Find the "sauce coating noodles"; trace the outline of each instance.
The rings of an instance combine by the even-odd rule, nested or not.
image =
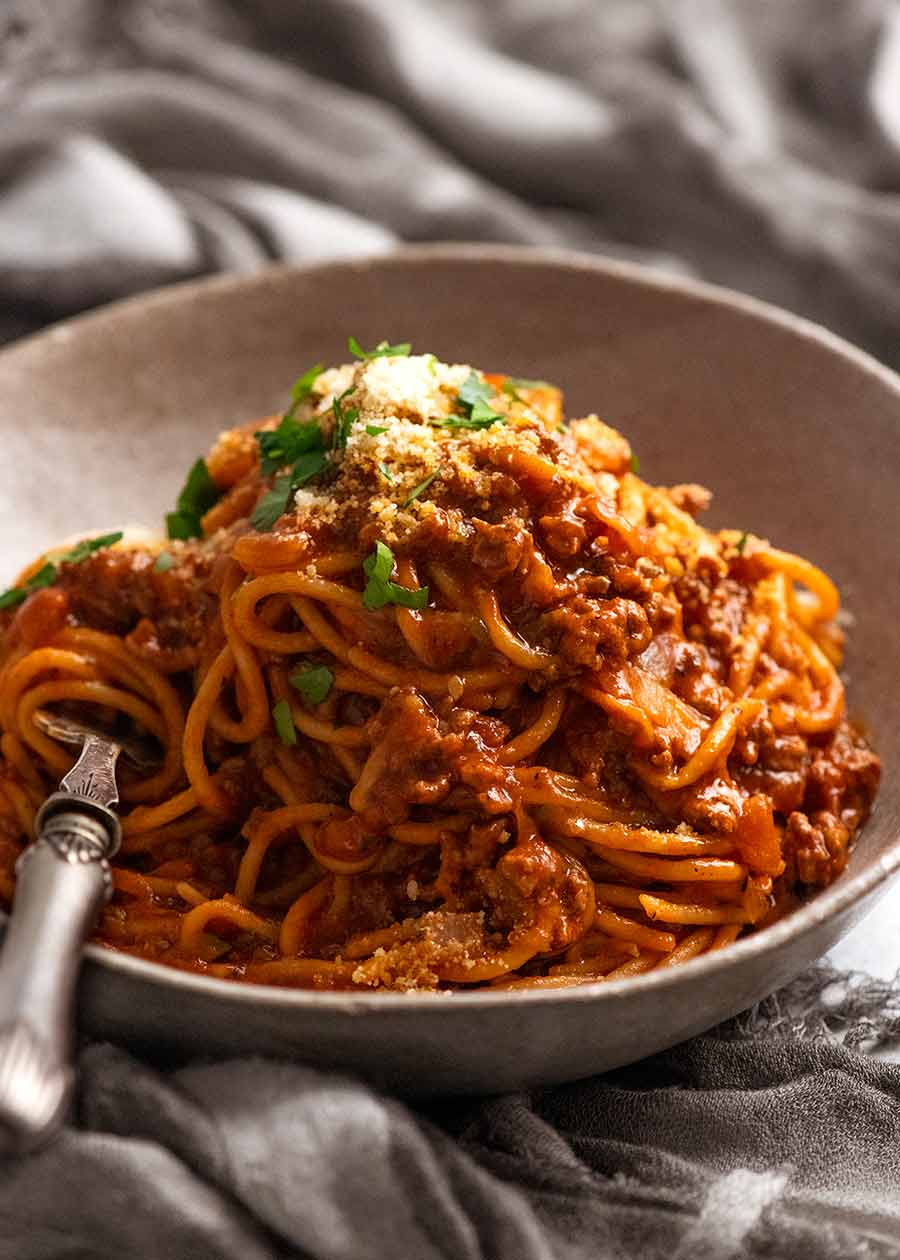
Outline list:
[[[207,498],[182,495],[175,534],[200,533],[153,547],[120,541],[34,562],[0,614],[0,897],[13,898],[15,860],[31,834],[36,811],[74,759],[33,720],[46,707],[153,737],[161,756],[150,776],[120,769],[124,840],[114,864],[115,896],[99,920],[94,938],[114,949],[221,978],[317,988],[557,987],[640,974],[722,948],[785,913],[806,890],[826,885],[839,874],[878,785],[878,759],[845,719],[835,585],[809,562],[738,531],[707,532],[694,519],[709,497],[699,486],[656,487],[640,479],[627,440],[593,416],[565,423],[558,389],[380,350],[370,358],[303,379],[288,416],[223,434],[195,479]]]

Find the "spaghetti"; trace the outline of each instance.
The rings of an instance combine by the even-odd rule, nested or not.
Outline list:
[[[74,712],[110,729],[135,728],[159,744],[159,767],[147,778],[121,768],[124,842],[114,870],[115,893],[94,938],[112,948],[222,978],[316,988],[558,987],[639,974],[719,949],[785,913],[803,893],[838,876],[878,785],[879,761],[845,719],[835,587],[815,566],[747,534],[705,531],[694,519],[709,497],[699,486],[654,487],[640,479],[627,440],[593,416],[565,423],[559,390],[544,383],[490,375],[383,344],[366,354],[355,363],[301,377],[286,415],[221,435],[207,462],[198,461],[168,522],[170,541],[151,545],[107,536],[38,560],[0,601],[0,897],[13,898],[15,860],[31,834],[35,812],[73,761],[34,721],[44,707]]]

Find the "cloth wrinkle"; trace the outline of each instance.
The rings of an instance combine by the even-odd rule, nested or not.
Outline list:
[[[468,239],[585,248],[732,285],[819,320],[891,363],[898,363],[900,319],[900,19],[894,0],[833,0],[823,21],[820,0],[778,5],[747,0],[609,0],[603,5],[557,0],[414,0],[376,6],[365,0],[118,0],[7,0],[6,38],[0,41],[0,98],[7,103],[0,140],[0,255],[0,340],[113,297],[211,270],[252,268],[275,258],[290,261],[369,254],[405,240]],[[25,213],[19,173],[5,158],[36,125],[44,130],[43,201],[74,185],[83,211],[68,216],[66,197],[50,217]],[[94,178],[86,177],[78,145],[89,141],[110,155]],[[140,221],[142,233],[116,232],[116,225]]]

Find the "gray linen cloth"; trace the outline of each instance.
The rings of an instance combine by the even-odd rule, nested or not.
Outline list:
[[[820,320],[891,362],[900,357],[900,12],[890,0],[362,0],[7,0],[0,6],[0,335],[13,336],[61,314],[157,283],[210,270],[254,268],[273,258],[291,260],[376,252],[403,240],[463,239],[574,246],[644,259],[736,286]]]
[[[575,246],[648,261],[743,288],[825,322],[894,364],[900,361],[900,13],[889,0],[481,0],[231,0],[0,0],[0,340],[116,296],[203,272],[389,250],[402,240],[469,239]],[[0,1170],[0,1260],[313,1257],[317,1260],[591,1258],[900,1257],[900,1068],[870,1053],[900,1031],[894,987],[814,971],[743,1019],[626,1071],[533,1095],[410,1108],[351,1080],[260,1059],[160,1070],[105,1045],[84,1049],[77,1111],[59,1143]]]
[[[82,1056],[78,1122],[45,1152],[0,1167],[0,1260],[139,1257],[143,1260],[270,1260],[285,1257],[346,1260],[735,1260],[739,1257],[879,1258],[900,1256],[900,1067],[851,1048],[897,1035],[897,994],[875,981],[837,982],[821,971],[809,975],[743,1019],[630,1068],[566,1087],[481,1101],[454,1100],[414,1110],[349,1079],[261,1059],[194,1065],[164,1075],[109,1046],[92,1046]]]

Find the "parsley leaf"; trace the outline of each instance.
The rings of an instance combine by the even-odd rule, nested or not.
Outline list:
[[[177,499],[176,510],[165,517],[169,539],[189,539],[202,536],[201,518],[220,498],[220,492],[209,472],[206,461],[201,458],[196,461],[189,471],[185,484]]]
[[[165,518],[168,538],[172,540],[189,540],[200,536],[201,532],[200,519],[195,513],[172,512],[167,514]]]
[[[267,476],[287,464],[293,463],[300,455],[322,447],[322,436],[320,428],[316,420],[299,423],[286,414],[276,429],[269,431],[259,431],[254,434],[260,450],[262,474]]]
[[[294,383],[291,389],[292,402],[286,414],[286,418],[290,417],[293,413],[310,395],[317,378],[324,370],[324,365],[318,362],[305,371]]]
[[[639,474],[640,468],[640,460],[636,454],[632,453],[630,457],[629,466],[631,472],[636,475]]]
[[[258,431],[255,435],[259,447],[262,473],[265,477],[290,464],[290,471],[276,478],[271,490],[259,501],[251,517],[251,524],[258,530],[264,532],[271,529],[279,517],[288,510],[293,493],[327,468],[329,461],[323,433],[317,420],[299,422],[292,418],[292,412],[311,392],[314,382],[323,369],[321,364],[316,364],[295,382],[293,389],[294,402],[275,429]],[[349,408],[345,413],[341,408],[339,399],[334,399],[335,426],[332,446],[346,445],[346,434],[357,413]]]
[[[479,401],[485,402],[494,392],[492,388],[487,382],[480,378],[474,370],[470,370],[469,375],[458,390],[458,402],[470,410]]]
[[[283,745],[288,746],[296,745],[297,741],[296,730],[289,702],[281,699],[272,710],[272,716],[277,734]]]
[[[291,491],[299,489],[329,466],[328,454],[323,450],[316,450],[300,456],[293,465],[291,476]]]
[[[79,563],[93,553],[121,541],[123,535],[122,531],[116,531],[111,533],[89,539],[80,540],[70,551],[57,558],[57,563]]]
[[[176,503],[177,508],[182,511],[193,510],[204,512],[210,509],[219,499],[220,493],[209,471],[205,459],[199,457],[190,469],[185,485]]]
[[[334,419],[334,429],[332,437],[332,449],[341,449],[346,447],[348,436],[359,414],[358,408],[352,407],[345,410],[342,405],[345,398],[352,392],[352,387],[333,399],[332,408]]]
[[[388,584],[388,602],[412,610],[421,610],[427,606],[429,599],[429,590],[427,586],[412,590],[410,590],[392,582]]]
[[[271,490],[260,500],[250,518],[254,528],[261,532],[269,532],[277,520],[288,511],[293,494],[313,478],[325,470],[329,463],[328,454],[323,448],[300,455],[294,463],[290,471],[276,478]]]
[[[26,599],[29,593],[28,589],[24,587],[11,587],[0,595],[0,612],[15,607]]]
[[[0,610],[16,607],[35,591],[51,585],[56,579],[58,571],[56,565],[48,562],[43,565],[23,586],[10,588],[0,596]]]
[[[472,424],[486,427],[498,421],[504,421],[504,416],[493,409],[486,401],[479,399],[474,404],[471,411],[470,418]]]
[[[519,401],[523,401],[519,396],[518,391],[522,389],[531,390],[542,390],[556,388],[545,380],[514,377],[507,377],[502,386],[503,392]]]
[[[412,591],[389,580],[393,570],[394,558],[392,550],[380,541],[376,541],[375,549],[363,562],[363,570],[368,580],[363,595],[363,603],[367,609],[376,610],[390,604],[412,609],[422,609],[428,604],[429,590],[427,586]]]
[[[430,421],[433,427],[456,429],[480,429],[488,427],[498,422],[505,423],[506,418],[491,407],[487,401],[495,392],[488,383],[480,379],[473,369],[458,391],[457,403],[462,408],[462,414],[455,414],[443,419]]]
[[[322,702],[330,692],[334,682],[334,676],[331,670],[323,665],[309,665],[290,676],[290,684],[299,691],[307,703],[316,705]]]
[[[288,473],[276,479],[272,488],[258,503],[251,517],[251,523],[256,530],[266,532],[271,529],[278,518],[286,512],[292,489],[292,474]]]
[[[159,573],[167,572],[172,568],[175,562],[174,559],[170,553],[164,551],[159,553],[153,566],[153,571]]]
[[[352,336],[348,338],[348,348],[355,357],[361,360],[370,360],[382,357],[408,357],[412,348],[411,343],[400,343],[393,345],[384,340],[380,341],[373,350],[367,351],[362,348],[356,338]]]
[[[452,415],[444,419],[430,420],[431,426],[440,428],[478,430],[489,427],[495,423],[505,423],[505,417],[492,412],[488,407],[488,414],[481,414],[477,420],[472,416]]]
[[[393,570],[394,558],[392,550],[379,540],[375,542],[375,551],[363,561],[363,569],[366,576],[372,581],[382,584],[387,583]]]
[[[426,490],[440,473],[440,469],[436,469],[412,490],[401,507],[406,508]]]
[[[34,591],[50,586],[57,578],[59,564],[66,563],[78,564],[94,552],[118,542],[124,537],[121,530],[112,533],[80,541],[70,550],[57,557],[56,561],[48,561],[22,586],[13,587],[0,594],[0,610],[12,608],[23,602]]]
[[[49,562],[43,565],[40,570],[29,579],[26,585],[29,591],[40,589],[50,586],[56,579],[58,572],[57,566]]]

